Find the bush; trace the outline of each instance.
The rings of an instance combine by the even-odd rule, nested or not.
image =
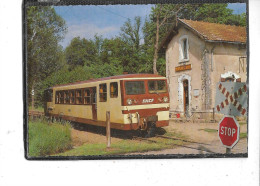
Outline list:
[[[33,157],[40,156],[45,156],[57,153],[64,152],[64,151],[72,148],[72,143],[70,131],[70,126],[68,123],[63,125],[60,123],[53,123],[49,124],[45,121],[36,121],[34,122],[29,122],[29,156]]]

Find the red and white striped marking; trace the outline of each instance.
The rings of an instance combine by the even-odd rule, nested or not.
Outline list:
[[[218,105],[217,104],[216,108],[218,112],[226,107],[226,106],[230,104],[230,103],[233,104],[236,109],[243,115],[246,113],[246,109],[242,107],[242,106],[237,100],[242,94],[246,93],[247,89],[246,85],[240,88],[235,92],[231,95],[230,96],[230,92],[226,90],[226,88],[220,83],[218,87],[220,92],[226,97],[226,99]]]

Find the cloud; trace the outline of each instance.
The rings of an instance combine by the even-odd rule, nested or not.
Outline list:
[[[119,32],[119,28],[112,26],[104,27],[102,28],[97,26],[93,24],[84,23],[82,24],[76,24],[68,25],[68,31],[62,43],[60,44],[65,48],[68,44],[69,46],[70,41],[75,37],[79,37],[89,39],[93,39],[95,35],[101,35],[105,38],[110,38],[118,34]]]

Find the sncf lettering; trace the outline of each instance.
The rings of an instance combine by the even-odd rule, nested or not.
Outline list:
[[[141,103],[150,103],[154,101],[154,99],[143,99],[143,102]]]

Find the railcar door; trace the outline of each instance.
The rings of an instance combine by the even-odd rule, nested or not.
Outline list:
[[[96,91],[96,87],[91,87],[93,88],[90,88],[91,97],[92,111],[92,116],[93,120],[97,120],[97,101],[96,100],[97,96]]]

